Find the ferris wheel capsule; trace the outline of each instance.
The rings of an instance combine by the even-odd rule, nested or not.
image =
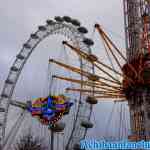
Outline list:
[[[19,69],[17,67],[13,66],[12,65],[11,70],[15,72],[19,71]]]
[[[71,17],[68,16],[64,16],[63,18],[65,22],[70,23],[72,21]]]
[[[16,56],[16,57],[21,60],[23,60],[25,57],[23,55],[19,54]]]
[[[57,123],[53,125],[49,125],[49,130],[53,131],[54,132],[62,132],[65,128],[65,123],[61,122],[60,122],[58,123]]]
[[[99,103],[98,102],[96,98],[91,96],[89,96],[86,98],[86,102],[92,105]]]
[[[58,16],[57,15],[54,19],[58,22],[63,22],[64,21],[62,17]]]
[[[76,19],[72,19],[71,22],[72,24],[76,26],[80,26],[81,23],[77,20]]]
[[[23,44],[23,47],[27,49],[31,49],[31,47],[28,43],[24,43],[26,44]]]
[[[93,128],[93,123],[91,123],[91,122],[87,120],[88,121],[83,121],[81,122],[81,126],[87,129],[92,128]]]
[[[38,39],[39,38],[37,34],[31,34],[31,38],[34,39]]]
[[[45,22],[49,25],[53,25],[55,22],[52,20],[48,20]]]
[[[88,33],[88,30],[84,27],[79,27],[78,30],[79,32],[84,34]]]
[[[46,27],[44,26],[40,26],[37,28],[41,31],[46,31]]]
[[[86,45],[90,46],[94,45],[94,44],[93,40],[89,39],[90,38],[85,38],[83,41]]]

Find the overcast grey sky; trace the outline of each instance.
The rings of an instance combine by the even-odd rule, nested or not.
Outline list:
[[[9,69],[13,62],[17,53],[19,52],[21,48],[23,43],[29,38],[30,34],[36,31],[38,25],[45,24],[45,21],[50,18],[54,18],[54,16],[60,16],[67,15],[80,20],[83,25],[89,29],[89,37],[93,38],[96,42],[96,45],[101,44],[98,41],[98,34],[92,35],[94,24],[98,22],[110,33],[113,39],[120,47],[124,48],[124,30],[122,0],[59,0],[12,0],[14,1],[6,0],[0,0],[1,3],[0,8],[0,17],[1,21],[0,28],[0,49],[1,53],[0,58],[0,82],[1,90],[8,73]],[[56,45],[51,43],[54,41],[51,37],[50,39],[40,44],[41,45],[37,48],[37,52],[34,53],[25,67],[17,85],[17,90],[19,91],[17,94],[19,98],[26,96],[28,98],[27,94],[32,95],[36,94],[41,95],[42,93],[38,83],[40,83],[42,88],[45,83],[35,82],[41,80],[41,77],[45,75],[44,73],[47,68],[47,56],[50,55],[49,49],[55,49]],[[112,105],[110,104],[102,104],[105,106],[100,111],[100,104],[96,109],[96,114],[100,113],[105,114],[104,110],[109,112]],[[97,45],[94,50],[99,56],[103,58],[101,50],[97,49],[98,47]],[[106,119],[102,114],[102,120],[106,120]],[[40,60],[41,56],[43,56],[43,60]],[[32,80],[34,83],[31,87]],[[42,49],[46,49],[44,53]],[[38,63],[38,68],[36,67]],[[54,38],[57,39],[57,37]]]
[[[122,47],[124,47],[124,41],[119,36],[124,37],[123,16],[122,1],[118,0],[105,1],[99,0],[70,0],[60,0],[62,1],[54,0],[21,0],[23,1],[18,0],[14,0],[10,2],[9,0],[1,0],[0,11],[1,24],[0,33],[0,46],[2,54],[0,56],[0,68],[1,72],[0,81],[2,87],[3,82],[14,59],[16,54],[18,53],[21,48],[23,43],[28,39],[30,34],[36,31],[38,25],[45,24],[46,19],[50,18],[54,18],[54,16],[59,16],[68,15],[74,18],[79,19],[82,23],[84,25],[89,28],[89,36],[92,36],[93,27],[96,22],[100,23],[102,25],[107,29],[111,31],[117,35],[119,35],[118,37],[112,35],[114,41]],[[101,50],[97,49],[95,50],[100,56]],[[94,40],[99,41],[98,36],[94,36]],[[35,59],[31,61],[36,61]]]

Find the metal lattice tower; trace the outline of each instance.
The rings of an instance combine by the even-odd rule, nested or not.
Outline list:
[[[148,0],[123,0],[124,6],[125,29],[126,41],[126,45],[128,62],[130,62],[135,58],[137,57],[139,53],[143,53],[144,55],[149,52],[149,39],[150,39],[149,35],[150,31],[150,1]],[[143,86],[145,87],[140,87],[135,89],[133,93],[133,94],[129,99],[128,97],[128,102],[130,110],[131,131],[131,135],[129,139],[140,140],[145,139],[143,140],[148,140],[150,136],[150,97],[149,99],[150,93],[150,88],[147,86]]]

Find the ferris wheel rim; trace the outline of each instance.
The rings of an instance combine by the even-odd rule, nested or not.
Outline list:
[[[23,46],[23,47],[18,54],[13,64],[10,69],[8,76],[4,84],[1,96],[0,103],[1,108],[3,108],[2,106],[2,102],[5,101],[6,101],[6,107],[5,111],[3,115],[4,118],[3,119],[2,131],[1,138],[4,138],[5,136],[5,130],[7,121],[8,111],[10,105],[10,101],[14,91],[16,85],[23,68],[32,53],[35,49],[37,45],[41,43],[46,37],[48,37],[53,34],[61,34],[68,37],[69,39],[75,43],[76,42],[82,42],[85,37],[83,33],[79,33],[77,29],[78,27],[75,26],[71,24],[55,21],[57,22],[52,22],[51,26],[50,24],[51,23],[47,21],[47,24],[42,26],[39,26],[39,28],[35,33],[31,34],[30,38],[29,39]],[[67,35],[65,32],[61,31],[63,28],[65,31],[65,28],[69,30],[72,34],[73,35]],[[22,55],[24,50],[29,51],[27,50],[31,50],[25,55],[27,56]],[[10,80],[13,75],[15,76],[16,73],[16,76],[14,80],[15,81]],[[88,51],[92,51],[90,49],[90,46],[86,45],[84,46],[87,46]],[[36,41],[32,46],[30,45],[32,40],[34,41],[32,42]],[[55,25],[55,31],[54,31],[49,27],[54,27]],[[19,66],[21,68],[19,68],[15,65],[18,63]],[[20,64],[17,62],[21,61],[23,62]],[[40,38],[40,33],[43,34]],[[8,93],[6,92],[7,90],[8,87]],[[1,143],[2,141],[4,139],[1,139]],[[76,33],[76,36],[73,34]],[[60,29],[60,32],[57,31],[59,31]],[[72,38],[74,37],[75,39]],[[89,115],[88,117],[90,117]],[[84,134],[86,134],[85,132]],[[39,37],[38,35],[39,34]]]

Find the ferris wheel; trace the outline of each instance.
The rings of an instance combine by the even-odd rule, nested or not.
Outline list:
[[[93,110],[93,105],[97,104],[99,99],[104,101],[111,100],[122,103],[126,101],[126,95],[125,91],[131,80],[124,71],[124,66],[122,69],[122,60],[127,62],[127,59],[105,32],[99,24],[96,24],[95,27],[100,35],[102,40],[103,47],[105,50],[107,58],[109,61],[109,65],[101,61],[101,59],[96,55],[92,54],[91,47],[95,43],[84,35],[89,32],[85,27],[81,26],[80,22],[67,16],[63,17],[57,17],[53,20],[47,20],[45,25],[39,26],[37,31],[31,35],[18,54],[10,70],[2,91],[0,101],[0,140],[2,149],[6,150],[11,148],[18,135],[22,134],[23,130],[18,130],[22,128],[30,129],[35,135],[44,137],[49,149],[54,150],[62,149],[65,150],[72,150],[70,149],[79,150],[80,148],[80,140],[85,139],[88,129],[93,128],[93,124],[90,120]],[[61,56],[57,59],[53,58],[51,54],[47,60],[48,64],[48,81],[47,79],[48,86],[46,90],[48,91],[46,97],[36,97],[36,99],[27,99],[19,100],[15,97],[13,97],[17,82],[21,74],[33,51],[46,38],[53,34],[62,35],[68,40],[61,42],[66,49],[61,50]],[[126,111],[122,104],[119,106],[120,110],[115,113],[120,114],[118,121],[113,119],[114,107],[110,113],[106,127],[106,132],[109,133],[109,127],[112,129],[110,125],[112,121],[117,122],[119,121],[118,125],[112,126],[118,130],[118,139],[122,139],[123,136],[127,138],[128,123],[126,121]],[[11,106],[15,107],[15,110],[19,108],[21,110],[12,118]],[[103,139],[113,139],[110,135]],[[129,68],[135,72],[135,70],[130,64]],[[49,108],[54,108],[50,110]],[[94,120],[96,126],[96,121]]]
[[[17,101],[17,99],[12,99],[13,94],[18,80],[21,74],[24,67],[32,53],[41,42],[48,37],[52,35],[57,34],[65,36],[69,40],[72,45],[81,49],[88,54],[91,54],[91,49],[90,47],[94,44],[92,40],[86,37],[85,34],[89,31],[85,27],[81,26],[80,22],[67,16],[62,17],[57,17],[53,20],[47,20],[45,25],[39,26],[37,31],[31,35],[27,42],[23,46],[17,56],[13,64],[10,69],[9,73],[2,90],[0,101],[0,140],[2,149],[9,149],[11,146],[17,135],[17,133],[22,126],[24,126],[24,119],[26,122],[30,122],[29,117],[28,105],[32,103],[32,99],[28,100]],[[85,101],[87,96],[83,95],[81,91],[80,93],[73,98],[71,98],[74,104],[69,115],[65,119],[65,124],[60,122],[55,127],[51,128],[51,134],[48,133],[48,137],[50,134],[51,140],[51,149],[57,149],[58,143],[54,142],[55,134],[56,133],[64,131],[64,127],[66,131],[68,128],[70,132],[64,132],[63,137],[65,137],[65,142],[61,142],[61,148],[63,144],[63,149],[69,150],[71,149],[75,149],[79,148],[79,141],[84,138],[86,134],[88,129],[93,127],[93,125],[90,121],[90,118],[92,110],[92,105],[97,103],[97,101],[92,102],[90,101]],[[92,75],[94,72],[94,67],[87,61],[82,59],[82,57],[78,57],[78,64],[80,69],[91,73],[91,78],[96,76]],[[20,112],[19,116],[16,120],[11,127],[8,122],[8,118],[10,111],[10,106],[14,106],[14,107],[22,109]],[[56,79],[61,78],[61,77],[56,75],[52,70],[49,70],[51,75],[50,84],[50,93],[55,94],[65,94],[61,92],[55,93],[57,87],[53,88]],[[80,72],[80,76],[77,77],[82,80],[86,77],[82,75],[82,72]],[[51,67],[51,62],[58,63],[52,59],[49,59]],[[44,129],[48,130],[46,127],[41,125],[40,128],[44,128]],[[86,86],[81,84],[80,88],[82,89]],[[7,134],[6,128],[11,128]],[[65,64],[61,63],[66,67],[70,67]],[[63,44],[67,44],[64,41]],[[88,95],[94,95],[92,93]],[[73,95],[69,96],[73,97]]]

